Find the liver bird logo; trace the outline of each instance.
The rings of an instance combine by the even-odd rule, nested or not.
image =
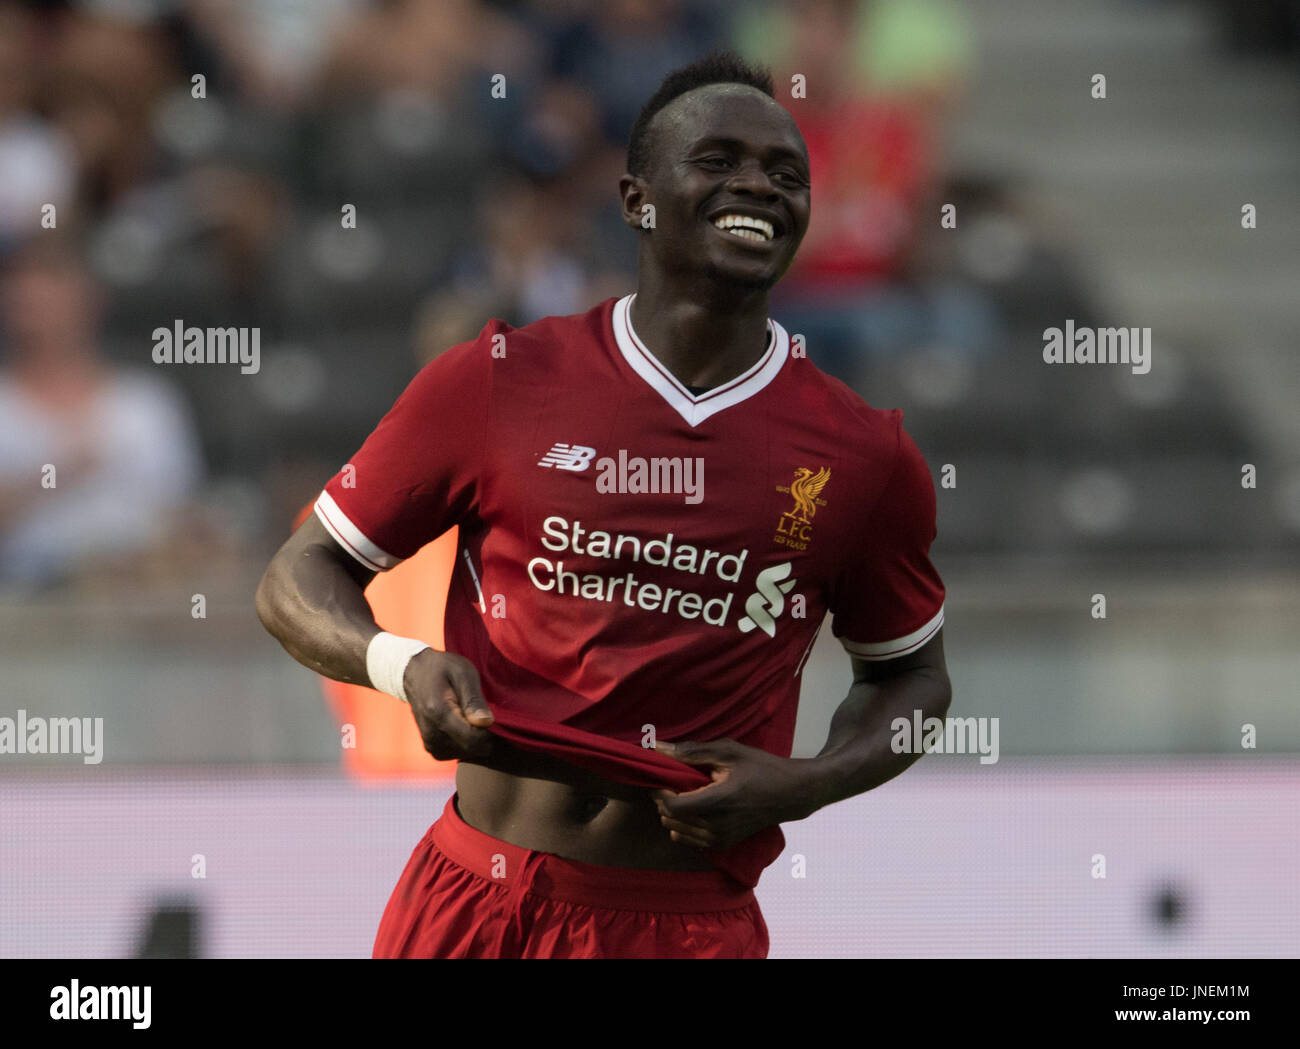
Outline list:
[[[790,492],[796,503],[794,514],[801,523],[809,524],[816,511],[819,496],[830,478],[830,468],[823,467],[815,473],[807,467],[798,467],[795,471],[795,477],[790,487]]]

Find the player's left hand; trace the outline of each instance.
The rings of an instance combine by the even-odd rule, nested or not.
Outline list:
[[[709,742],[656,743],[655,749],[687,764],[703,767],[714,781],[695,790],[679,793],[664,789],[652,792],[663,826],[669,830],[674,841],[700,848],[727,848],[772,825],[805,818],[819,807],[812,798],[810,761],[784,758],[727,739]]]

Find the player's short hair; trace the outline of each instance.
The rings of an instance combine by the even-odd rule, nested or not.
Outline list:
[[[698,87],[719,83],[737,83],[752,87],[774,98],[774,87],[771,72],[766,68],[748,63],[733,51],[716,50],[699,59],[668,74],[656,92],[643,106],[631,130],[627,155],[627,170],[632,175],[644,175],[649,163],[649,126],[655,115],[668,104],[681,95]]]

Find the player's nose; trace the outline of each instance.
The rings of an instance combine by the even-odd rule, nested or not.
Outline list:
[[[731,192],[743,193],[775,200],[779,195],[776,186],[759,164],[755,163],[741,164],[731,175],[727,181],[727,187]]]

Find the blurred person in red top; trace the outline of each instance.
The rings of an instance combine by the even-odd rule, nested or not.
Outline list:
[[[787,104],[798,120],[808,148],[818,204],[799,258],[788,275],[787,295],[803,297],[807,293],[852,286],[862,288],[903,274],[909,247],[914,241],[916,213],[928,190],[933,166],[932,148],[922,117],[903,102],[874,95],[865,86],[855,60],[853,24],[860,5],[822,0],[801,5],[798,18],[791,18],[791,76],[801,72],[809,81],[806,98],[793,97]]]
[[[858,2],[854,0],[799,0],[792,4],[747,9],[734,26],[742,50],[773,63],[784,90],[781,101],[797,119],[808,148],[816,206],[801,253],[773,299],[792,329],[806,337],[810,354],[829,371],[853,385],[868,359],[895,356],[927,343],[975,344],[984,341],[989,326],[982,307],[968,293],[930,281],[924,264],[925,232],[937,227],[941,166],[938,127],[960,88],[968,60],[968,33],[959,11],[944,0]]]

